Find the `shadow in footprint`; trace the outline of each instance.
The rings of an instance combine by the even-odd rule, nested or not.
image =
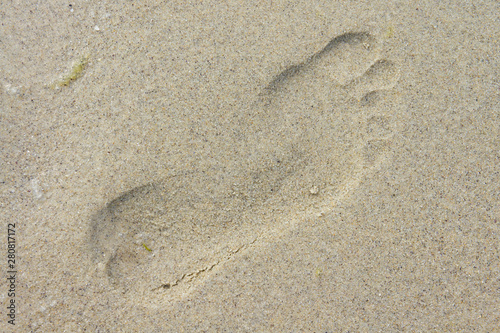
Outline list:
[[[382,101],[394,97],[379,90],[392,88],[397,81],[398,71],[394,63],[379,58],[379,46],[376,39],[368,32],[345,34],[335,38],[322,50],[303,62],[284,71],[273,80],[250,108],[235,112],[227,129],[231,133],[236,153],[224,162],[224,171],[208,170],[202,172],[184,173],[133,189],[110,202],[92,218],[90,232],[90,245],[95,261],[104,264],[106,276],[116,288],[137,300],[141,299],[145,302],[179,299],[217,267],[259,239],[261,234],[284,226],[283,222],[300,212],[312,212],[320,206],[323,211],[345,188],[346,184],[360,178],[367,170],[383,160],[392,134],[389,114],[394,111],[388,110],[383,114],[374,114],[370,111]]]

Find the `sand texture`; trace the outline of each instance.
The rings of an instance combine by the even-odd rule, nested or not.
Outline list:
[[[9,295],[9,280],[0,283],[2,312],[1,332],[336,332],[464,331],[493,332],[500,326],[500,106],[498,1],[453,4],[373,1],[369,2],[274,1],[178,1],[57,3],[53,1],[1,4],[0,100],[2,240],[15,223],[16,265],[16,296]],[[6,308],[15,298],[16,326],[7,323]]]

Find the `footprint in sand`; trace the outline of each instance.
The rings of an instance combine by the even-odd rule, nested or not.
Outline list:
[[[135,300],[147,303],[179,299],[200,283],[217,267],[260,239],[261,235],[288,229],[288,222],[303,214],[319,214],[332,209],[336,201],[351,188],[368,172],[390,156],[391,116],[397,108],[396,96],[391,91],[398,78],[397,66],[390,61],[379,58],[379,43],[370,33],[345,33],[333,39],[325,48],[302,63],[287,69],[275,78],[248,109],[235,111],[225,132],[231,133],[230,151],[221,158],[224,170],[207,170],[203,172],[184,173],[133,189],[110,202],[91,219],[90,242],[95,260],[101,264],[103,274],[114,287]]]

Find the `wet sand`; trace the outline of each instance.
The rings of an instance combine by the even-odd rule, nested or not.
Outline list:
[[[4,319],[0,325],[4,331],[70,332],[87,331],[327,331],[493,331],[499,324],[499,151],[499,27],[495,23],[498,6],[492,1],[480,5],[404,6],[384,2],[328,4],[273,1],[260,3],[165,3],[117,4],[111,3],[2,5],[1,96],[2,170],[0,184],[6,239],[10,223],[15,223],[16,264],[15,297],[9,296],[10,281],[0,283],[3,309],[14,299],[16,306],[15,328]]]

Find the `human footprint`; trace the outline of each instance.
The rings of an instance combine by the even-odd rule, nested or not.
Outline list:
[[[186,172],[132,189],[109,203],[91,218],[90,241],[95,260],[103,265],[105,275],[113,286],[127,295],[145,303],[175,300],[186,294],[225,262],[258,240],[265,231],[286,227],[283,222],[301,212],[325,211],[347,186],[384,159],[392,132],[390,125],[390,109],[381,114],[371,111],[394,98],[390,91],[397,81],[398,71],[394,63],[378,57],[380,49],[376,39],[369,33],[345,33],[335,38],[323,49],[302,63],[287,69],[275,78],[248,109],[235,111],[226,130],[231,136],[233,151],[224,157],[222,171],[213,169],[202,172]]]

